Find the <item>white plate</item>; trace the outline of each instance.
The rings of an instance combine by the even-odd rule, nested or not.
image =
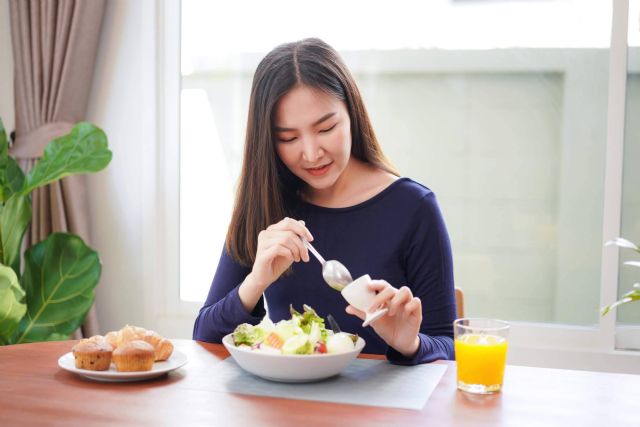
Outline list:
[[[115,382],[139,381],[157,377],[179,368],[187,363],[187,358],[185,354],[179,351],[175,350],[167,361],[155,362],[151,370],[138,372],[117,372],[112,364],[109,370],[103,371],[96,371],[81,369],[75,367],[75,360],[72,352],[66,353],[58,359],[58,365],[63,369],[91,379],[100,381]]]
[[[353,351],[343,353],[303,355],[288,355],[272,354],[236,347],[233,342],[233,335],[229,334],[223,338],[222,342],[238,365],[245,370],[255,375],[272,381],[296,383],[316,381],[338,375],[355,359],[365,346],[365,341],[360,336]]]

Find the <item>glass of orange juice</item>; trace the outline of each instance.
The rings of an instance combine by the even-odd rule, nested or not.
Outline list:
[[[489,394],[499,392],[502,387],[507,351],[507,340],[509,328],[509,324],[502,320],[482,318],[462,318],[454,321],[454,336],[455,354],[457,365],[457,385],[460,390],[471,393],[482,394]]]

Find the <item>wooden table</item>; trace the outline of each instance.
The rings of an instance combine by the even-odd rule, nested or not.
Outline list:
[[[70,350],[75,341],[39,343],[0,347],[0,426],[27,425],[155,425],[286,426],[305,427],[319,425],[354,426],[367,425],[392,426],[494,426],[498,425],[527,426],[640,426],[640,375],[631,375],[507,366],[505,387],[502,393],[487,397],[470,397],[455,389],[456,362],[442,362],[449,366],[441,382],[421,411],[258,397],[211,391],[203,378],[212,372],[216,362],[229,356],[223,346],[175,339],[176,348],[187,355],[189,362],[182,368],[156,380],[127,383],[105,383],[88,380],[57,367],[57,358]]]

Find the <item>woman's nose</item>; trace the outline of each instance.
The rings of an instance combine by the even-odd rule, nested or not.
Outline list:
[[[319,144],[312,137],[308,137],[303,140],[303,160],[309,163],[315,163],[322,156],[323,152]]]

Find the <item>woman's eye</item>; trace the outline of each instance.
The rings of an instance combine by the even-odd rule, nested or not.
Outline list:
[[[337,123],[335,124],[329,128],[320,130],[319,132],[321,133],[325,133],[329,132],[335,128],[337,124]]]
[[[292,137],[290,138],[278,138],[279,142],[286,143],[292,142],[298,138],[296,137]]]

